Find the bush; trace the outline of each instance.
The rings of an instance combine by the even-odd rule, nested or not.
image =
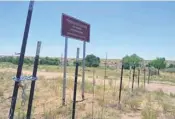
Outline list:
[[[159,76],[159,71],[160,69],[164,69],[166,66],[166,60],[163,56],[162,59],[160,56],[158,59],[157,57],[154,61],[153,59],[151,62],[150,61],[148,65],[153,67],[157,69],[158,71],[157,72]]]
[[[57,58],[52,58],[46,57],[44,58],[40,58],[40,64],[53,65],[59,65],[60,64],[60,60]]]
[[[46,57],[44,58],[40,58],[40,59],[39,63],[45,65],[59,65],[60,64],[60,60],[57,58],[52,58]],[[6,56],[4,57],[0,57],[0,62],[9,62],[14,64],[18,64],[19,58],[19,57]],[[24,59],[24,64],[32,65],[34,61],[34,58],[32,57],[27,57],[25,58]]]
[[[144,108],[141,113],[142,115],[142,119],[157,119],[157,114],[156,110],[153,109],[149,106],[148,106]]]
[[[78,62],[80,67],[82,64],[82,60],[79,60]],[[76,61],[74,61],[73,63],[74,67],[76,65]]]
[[[134,54],[130,56],[126,55],[127,56],[123,57],[123,63],[124,69],[129,69],[131,65],[132,67],[134,64],[137,68],[140,64],[140,63],[143,59],[135,54]]]
[[[3,89],[0,88],[0,97],[4,95],[3,93]]]
[[[85,59],[85,65],[88,67],[98,67],[100,63],[100,58],[95,56],[96,55],[90,54],[92,55],[87,55]]]

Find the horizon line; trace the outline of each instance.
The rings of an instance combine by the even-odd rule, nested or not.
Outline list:
[[[11,54],[13,55],[7,55],[9,54],[5,55],[0,54],[0,57],[6,56],[5,57],[11,56],[16,57],[20,55]],[[41,56],[39,57],[44,57],[57,58],[61,58],[60,56]],[[106,60],[122,60],[122,58],[109,58]],[[148,61],[156,59],[157,58],[151,59],[145,59],[143,58],[144,61]],[[74,57],[67,57],[67,59],[77,59]],[[175,60],[170,59],[166,59],[165,57],[166,61],[175,61]],[[34,57],[36,56],[25,55],[25,57]],[[100,58],[99,56],[100,59],[105,60],[105,58]],[[64,54],[63,57],[62,57],[64,60]],[[78,58],[81,59],[83,58]]]

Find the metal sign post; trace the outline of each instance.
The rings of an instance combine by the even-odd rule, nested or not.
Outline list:
[[[77,48],[76,62],[75,75],[74,87],[73,98],[73,104],[72,115],[72,119],[75,119],[75,115],[76,105],[76,97],[77,85],[78,71],[79,62],[78,64],[79,56],[79,48]]]
[[[69,38],[65,37],[65,44],[64,57],[64,66],[63,79],[63,90],[62,101],[62,105],[65,105],[66,93],[66,80],[67,68],[66,70],[67,66],[67,53],[68,43],[68,39]]]
[[[134,84],[135,72],[135,64],[133,67],[133,75],[132,86],[132,90],[133,92]]]
[[[147,82],[149,85],[150,77],[150,66],[148,69],[148,82]]]
[[[131,69],[132,69],[130,65],[129,66],[129,71],[130,69],[129,74],[129,78],[128,87],[130,85],[131,75]]]
[[[120,83],[119,94],[119,103],[120,105],[121,95],[122,86],[123,74],[123,64],[122,62],[121,71]]]
[[[12,98],[11,105],[9,113],[9,119],[13,119],[14,115],[14,114],[16,103],[18,92],[18,87],[19,89],[18,84],[19,86],[21,76],[22,68],[24,60],[25,53],[26,47],[28,36],[29,31],[30,27],[30,26],[32,15],[34,3],[34,1],[30,1],[29,5],[27,18],[24,32],[23,40],[21,48],[20,56],[19,60],[18,65],[16,76],[17,81],[15,81],[13,92]]]
[[[65,14],[62,14],[61,25],[62,23],[61,34],[62,36],[66,37],[65,44],[64,65],[63,82],[63,88],[62,105],[65,105],[65,100],[66,96],[65,98],[66,92],[66,73],[67,57],[67,45],[68,37],[71,38],[77,39],[83,41],[84,41],[83,56],[84,58],[85,56],[85,42],[90,42],[90,24],[87,23],[83,21],[77,19]],[[83,69],[82,86],[82,97],[84,100],[84,79],[85,75],[84,71],[85,65],[83,60]]]
[[[83,56],[82,69],[82,100],[84,100],[84,93],[85,79],[85,62],[86,48],[86,42],[84,40],[83,45]]]
[[[33,99],[35,87],[35,82],[37,78],[37,76],[36,78],[38,66],[39,58],[41,43],[41,41],[38,41],[37,46],[35,59],[34,64],[32,78],[31,86],[29,99],[28,106],[27,115],[26,119],[31,119],[31,114]]]
[[[139,88],[140,76],[140,69],[138,69],[138,86]]]
[[[146,74],[146,70],[144,66],[144,89],[145,87],[146,79],[145,75],[146,76],[145,72]]]

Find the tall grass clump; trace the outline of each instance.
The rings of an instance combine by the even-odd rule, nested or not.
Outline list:
[[[147,106],[141,111],[142,119],[157,119],[157,115],[158,117],[156,110],[151,107],[152,106]]]

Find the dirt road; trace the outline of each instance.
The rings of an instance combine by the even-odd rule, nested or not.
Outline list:
[[[146,89],[149,91],[154,91],[162,89],[164,92],[168,93],[172,92],[170,93],[175,93],[175,86],[173,86],[169,84],[161,84],[157,82],[156,84],[155,82],[153,83],[150,82],[150,84],[146,84]],[[38,76],[42,76],[49,79],[50,78],[55,78],[62,77],[63,74],[60,72],[49,72],[39,71],[38,74]],[[9,69],[0,69],[0,72],[11,72],[16,73],[16,71],[17,70],[13,69],[7,68]],[[104,79],[102,79],[96,78],[96,84],[99,85],[103,85],[104,81]],[[27,75],[31,75],[31,71],[23,70],[23,74]],[[86,77],[86,82],[87,80],[91,82],[94,80],[92,78]],[[112,79],[106,79],[106,84],[109,84],[111,80]],[[69,78],[72,78],[73,80],[74,76],[75,75],[69,75],[68,73]],[[129,79],[124,79],[124,83],[127,84],[128,80]],[[119,80],[117,80],[116,82],[117,86],[119,84]],[[81,79],[81,77],[78,78]],[[112,82],[113,84],[115,83],[113,82]],[[80,79],[79,81],[81,81]],[[113,81],[115,81],[114,79]],[[135,85],[137,85],[136,83]],[[131,83],[130,84],[131,86]]]

